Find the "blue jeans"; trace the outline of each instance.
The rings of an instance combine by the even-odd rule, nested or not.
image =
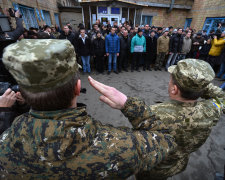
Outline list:
[[[224,74],[225,73],[225,62],[224,62],[220,65],[220,70],[219,73],[217,75],[218,78],[220,78],[222,76],[222,79],[225,79],[225,74]],[[224,74],[224,75],[223,74]],[[223,76],[222,75],[223,75]]]
[[[83,65],[83,72],[90,72],[91,71],[90,66],[90,56],[81,56],[82,61]]]
[[[108,71],[111,71],[112,58],[113,60],[113,70],[116,71],[117,69],[117,53],[109,53],[108,62]]]

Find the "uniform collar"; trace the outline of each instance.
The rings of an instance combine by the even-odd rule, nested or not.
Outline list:
[[[33,118],[43,119],[56,120],[66,120],[73,121],[77,119],[79,116],[79,118],[83,116],[87,116],[86,107],[86,105],[82,104],[77,104],[77,107],[75,108],[70,108],[61,110],[53,111],[39,111],[33,110],[31,109],[29,113]]]
[[[176,100],[170,99],[170,102],[174,104],[179,104],[179,106],[188,107],[194,107],[197,103],[199,101],[191,102],[184,102]]]

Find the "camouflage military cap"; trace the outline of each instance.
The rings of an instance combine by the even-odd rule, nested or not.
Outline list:
[[[67,40],[41,39],[25,39],[18,42],[7,46],[4,50],[3,58],[3,62],[5,66],[13,76],[19,85],[24,89],[30,92],[36,93],[39,92],[44,92],[59,87],[63,85],[71,79],[74,74],[78,71],[79,67],[77,62],[73,45]]]
[[[170,66],[168,69],[168,70],[172,75],[172,76],[176,81],[180,87],[185,89],[186,90],[197,92],[201,91],[214,79],[215,75],[214,71],[208,63],[202,60],[190,59],[186,59],[179,61],[177,65]]]

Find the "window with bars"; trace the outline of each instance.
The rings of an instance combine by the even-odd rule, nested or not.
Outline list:
[[[38,25],[37,20],[35,16],[35,13],[34,8],[29,7],[20,5],[18,5],[19,9],[22,14],[22,17],[26,26],[27,29],[31,28],[29,27],[34,27],[38,28]]]
[[[186,27],[191,27],[192,18],[186,18],[184,29],[188,28]]]
[[[60,26],[59,20],[59,16],[58,13],[56,13],[54,14],[55,18],[56,24],[58,26]]]
[[[51,24],[51,19],[49,11],[42,10],[44,18],[44,20],[46,24],[47,25],[51,26],[52,22]]]
[[[144,15],[142,17],[142,25],[147,25],[145,24],[151,25],[152,21],[152,16],[148,16]]]
[[[219,17],[215,18],[206,18],[203,28],[204,31],[205,29],[208,35],[212,29],[213,30],[216,31],[218,27],[218,24],[221,23],[222,23],[223,27],[222,25],[221,31],[225,30],[225,17]]]

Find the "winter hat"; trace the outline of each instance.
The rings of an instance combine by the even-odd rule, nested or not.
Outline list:
[[[138,28],[138,33],[141,32],[143,32],[141,28]]]
[[[198,31],[197,36],[201,36],[202,34],[202,32],[200,31]]]
[[[163,28],[162,27],[158,27],[158,30],[162,30]]]
[[[154,32],[156,31],[152,30],[151,29],[150,34],[153,32],[156,33]]]
[[[165,32],[169,32],[169,28],[166,28],[163,32],[164,35]]]

